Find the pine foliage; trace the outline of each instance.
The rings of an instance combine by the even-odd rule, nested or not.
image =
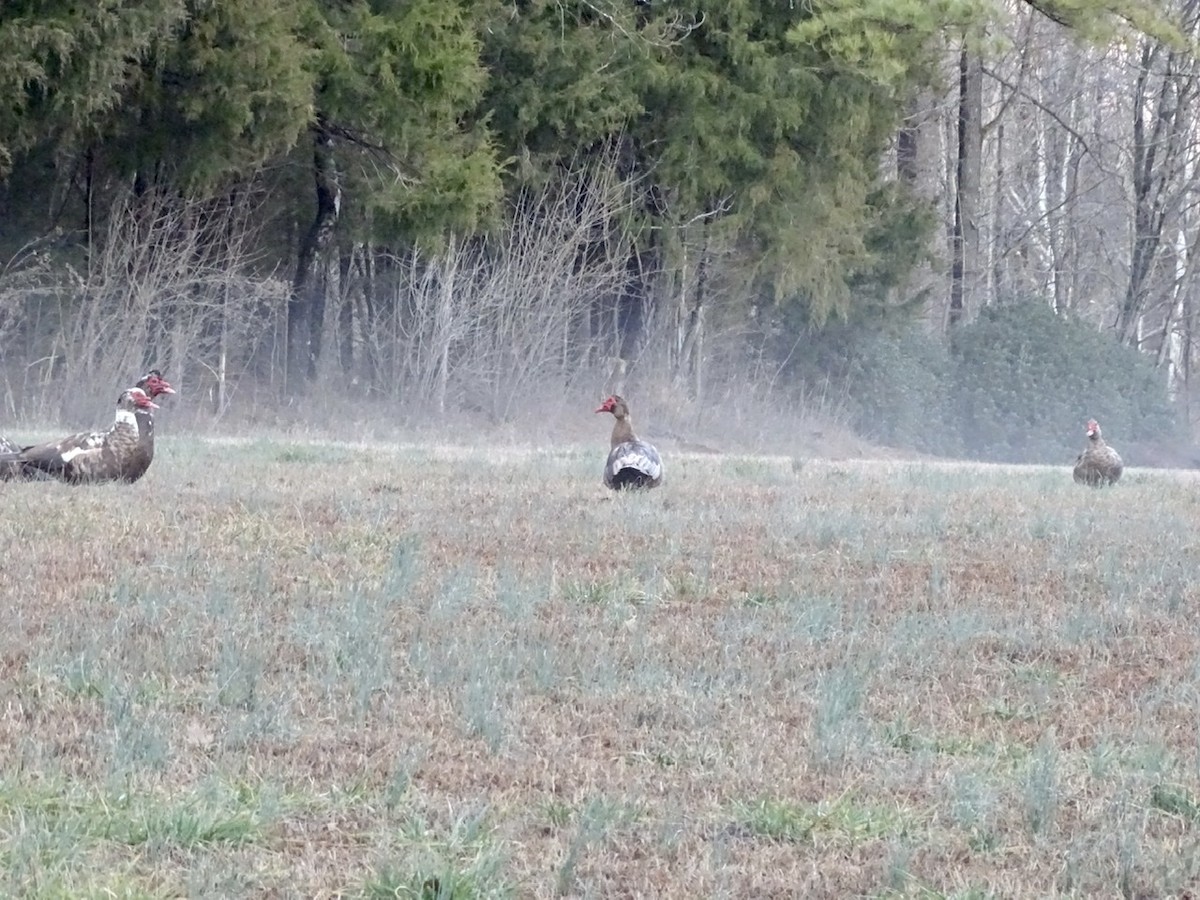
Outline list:
[[[288,304],[291,325],[307,303],[311,342],[339,267],[466,241],[484,242],[503,209],[566,178],[578,162],[617,150],[617,170],[637,197],[608,227],[637,237],[629,253],[629,281],[598,302],[584,334],[628,297],[640,298],[647,318],[687,297],[715,259],[705,303],[735,310],[782,345],[803,333],[816,358],[837,356],[831,377],[850,385],[854,418],[873,436],[934,451],[952,446],[1007,460],[1045,457],[1063,424],[1093,413],[1117,434],[1146,435],[1171,428],[1158,374],[1079,323],[1057,319],[1036,304],[991,310],[944,347],[896,326],[925,301],[908,286],[912,271],[929,260],[935,208],[881,166],[910,100],[938,78],[949,46],[987,46],[989,23],[1006,10],[993,0],[739,0],[697,6],[623,0],[226,0],[6,0],[0,11],[0,262],[50,234],[78,268],[102,257],[106,216],[121,203],[154,197],[225,206],[261,204],[246,232],[259,271],[293,270],[312,298]],[[1108,38],[1136,28],[1170,43],[1178,38],[1151,0],[1036,0],[1031,7],[1083,35]],[[356,309],[341,296],[346,335],[365,341],[372,296]],[[922,412],[939,417],[938,429],[921,428]]]

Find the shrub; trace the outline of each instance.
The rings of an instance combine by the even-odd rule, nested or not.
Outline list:
[[[1029,302],[987,308],[979,319],[956,332],[950,348],[952,359],[952,419],[956,422],[967,454],[984,459],[1014,462],[1059,462],[1082,442],[1082,423],[1095,416],[1110,435],[1119,435],[1121,442],[1155,440],[1179,434],[1179,424],[1166,394],[1163,377],[1144,354],[1120,344],[1085,323],[1068,316],[1059,316],[1042,303]]]
[[[901,328],[864,334],[851,351],[847,374],[847,404],[856,430],[869,439],[891,446],[903,446],[938,455],[955,455],[961,450],[957,426],[948,416],[953,384],[952,361],[943,342],[928,334],[918,326],[911,325]]]
[[[843,324],[804,334],[789,349],[787,371],[801,383],[829,383],[852,428],[871,441],[946,456],[964,456],[992,461],[1061,463],[1072,458],[1083,443],[1083,423],[1094,416],[1118,446],[1174,440],[1183,436],[1182,427],[1165,389],[1164,378],[1146,354],[1117,343],[1111,336],[1071,316],[1059,316],[1045,304],[1030,301],[988,308],[973,322],[955,330],[949,343],[911,322]]]
[[[803,386],[805,396],[819,396],[837,411],[837,416],[866,438],[890,446],[910,447],[934,454],[953,455],[961,448],[954,426],[946,419],[951,381],[951,361],[945,343],[906,318],[872,323],[841,323],[813,331],[786,319],[763,344],[763,352],[780,360],[779,368],[794,384]]]

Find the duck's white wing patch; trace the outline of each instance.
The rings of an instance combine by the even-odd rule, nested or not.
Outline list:
[[[652,480],[657,480],[661,477],[663,468],[661,458],[652,446],[639,442],[627,442],[616,446],[609,455],[608,471],[614,478],[621,470],[629,468],[641,472]]]

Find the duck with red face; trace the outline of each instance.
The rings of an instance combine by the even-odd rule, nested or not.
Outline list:
[[[604,484],[613,489],[638,488],[651,488],[659,486],[663,479],[663,464],[657,449],[650,444],[637,438],[633,431],[629,406],[623,398],[613,394],[596,409],[596,413],[608,412],[614,415],[615,420],[610,442],[611,448],[604,470]]]
[[[72,435],[59,441],[26,447],[15,454],[0,454],[0,465],[10,465],[19,470],[22,476],[35,477],[40,473],[74,484],[117,481],[134,482],[144,475],[153,457],[153,410],[159,408],[143,388],[133,387],[123,392],[118,399],[114,423],[98,442],[79,440],[80,435]]]
[[[0,438],[0,480],[46,477],[44,469],[29,465],[17,459],[18,454],[44,451],[48,447],[54,447],[60,455],[101,448],[112,430],[96,431],[81,432],[67,436],[50,444],[20,446]],[[130,472],[140,472],[134,478],[123,479],[132,481],[144,474],[152,461],[154,452],[152,419],[146,419],[143,427],[149,429],[149,434],[138,446],[128,468]],[[159,396],[177,393],[157,369],[152,369],[140,378],[133,387],[139,389],[152,401]]]
[[[1085,431],[1090,443],[1077,458],[1073,473],[1074,481],[1094,487],[1113,485],[1119,480],[1123,471],[1123,462],[1119,454],[1103,440],[1099,423],[1094,419],[1090,419],[1085,427]]]

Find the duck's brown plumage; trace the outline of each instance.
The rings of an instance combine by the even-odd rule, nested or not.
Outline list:
[[[658,451],[650,444],[637,438],[633,430],[628,403],[618,395],[612,395],[594,411],[613,413],[615,420],[611,437],[611,449],[604,468],[604,483],[612,489],[633,488],[653,488],[661,484],[663,479],[663,464]]]
[[[1123,471],[1123,462],[1119,454],[1103,440],[1100,425],[1093,419],[1087,423],[1085,430],[1089,440],[1088,446],[1077,458],[1073,473],[1074,480],[1079,483],[1097,487],[1115,484],[1120,478]]]
[[[114,423],[98,443],[79,440],[80,435],[73,435],[60,441],[24,448],[19,453],[0,456],[0,463],[16,463],[25,475],[35,475],[40,472],[71,483],[90,483],[110,481],[134,482],[144,475],[153,457],[153,429],[152,410],[157,408],[144,390],[135,387],[122,392],[117,402],[117,411]]]
[[[23,448],[8,439],[0,438],[0,481],[19,480],[26,477],[25,470],[17,458]]]
[[[0,480],[45,477],[45,469],[27,465],[16,456],[22,453],[35,454],[45,457],[55,452],[60,456],[69,455],[75,452],[100,448],[112,429],[104,431],[90,431],[77,433],[48,444],[19,446],[0,438]],[[143,475],[153,460],[154,448],[152,418],[144,416],[138,419],[139,427],[145,427],[148,432],[135,448],[123,470],[134,476],[124,480],[135,481]],[[140,389],[152,400],[164,394],[177,393],[157,369],[152,369],[140,378],[133,387]]]

